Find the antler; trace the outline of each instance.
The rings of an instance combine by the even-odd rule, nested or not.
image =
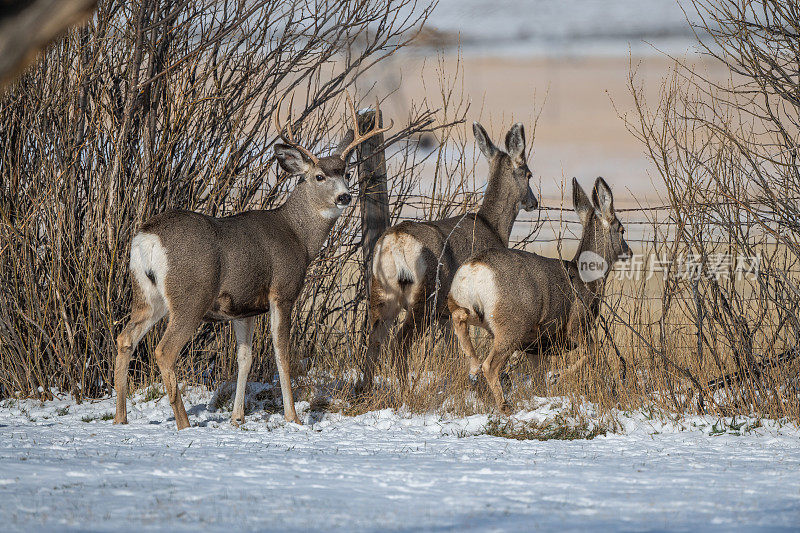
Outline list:
[[[285,127],[286,133],[284,133],[284,128],[280,121],[280,113],[283,101],[286,95],[285,92],[281,97],[277,105],[275,116],[276,127],[282,140],[289,145],[301,152],[315,165],[319,165],[319,160],[315,155],[295,141],[291,125],[291,118],[289,115],[289,122],[286,128]],[[292,102],[290,102],[290,109],[292,106]]]
[[[345,91],[347,101],[353,122],[354,139],[339,155],[343,160],[347,161],[347,155],[357,146],[368,139],[380,133],[386,132],[393,127],[393,120],[390,120],[389,125],[383,128],[377,128],[380,111],[379,102],[376,96],[375,117],[374,126],[372,130],[362,135],[359,132],[358,116],[352,99],[349,92]]]

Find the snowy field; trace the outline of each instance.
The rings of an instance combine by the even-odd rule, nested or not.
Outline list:
[[[649,43],[664,51],[681,52],[694,43],[694,35],[686,17],[698,23],[698,16],[689,3],[682,6],[674,0],[526,0],[523,4],[518,0],[440,0],[427,23],[429,27],[458,35],[461,48],[466,55],[533,57],[538,56],[616,56],[627,57],[629,50],[635,54],[652,54],[656,51]]]
[[[141,395],[129,411],[130,425],[119,427],[104,419],[114,410],[112,399],[78,406],[66,399],[46,403],[6,401],[0,404],[0,525],[1,531],[182,529],[302,531],[306,530],[427,531],[458,530],[648,530],[788,531],[800,529],[800,430],[789,424],[765,423],[694,418],[675,423],[636,414],[618,416],[625,431],[586,441],[517,441],[481,434],[488,417],[447,418],[380,411],[354,417],[309,411],[307,402],[299,404],[304,427],[284,424],[281,416],[255,411],[241,430],[230,426],[227,412],[212,410],[212,393],[193,388],[185,397],[193,427],[177,433],[166,398],[145,402]],[[546,420],[558,413],[559,399],[540,399],[538,409],[518,414],[519,419]]]

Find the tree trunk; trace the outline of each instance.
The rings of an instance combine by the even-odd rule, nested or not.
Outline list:
[[[361,201],[362,239],[362,247],[364,262],[364,271],[365,287],[369,298],[371,282],[371,264],[374,247],[378,239],[388,227],[390,219],[385,152],[383,147],[384,141],[384,134],[380,133],[360,144],[357,151],[359,163],[359,193]],[[375,118],[375,111],[370,110],[359,114],[359,131],[363,134],[372,129]],[[378,128],[383,126],[382,116],[377,116]]]
[[[28,66],[44,48],[71,26],[83,23],[96,8],[97,0],[20,0],[0,3],[0,90],[18,76],[24,68]]]

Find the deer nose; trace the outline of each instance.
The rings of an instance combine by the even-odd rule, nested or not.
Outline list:
[[[351,195],[348,193],[341,193],[336,199],[336,203],[339,205],[349,205],[352,199]]]
[[[539,205],[537,198],[529,187],[527,193],[525,200],[524,205],[525,210],[529,212],[537,208]]]

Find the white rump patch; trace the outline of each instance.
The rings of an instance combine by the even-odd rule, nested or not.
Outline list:
[[[388,291],[397,293],[398,297],[409,298],[416,294],[416,289],[424,278],[426,267],[423,255],[423,244],[406,233],[393,233],[384,236],[376,245],[373,263],[373,275]],[[400,285],[401,280],[408,280],[410,290],[404,290]],[[414,302],[410,300],[404,304],[410,305]]]
[[[484,321],[492,327],[495,309],[498,298],[498,293],[494,273],[489,266],[482,263],[465,263],[456,271],[451,288],[450,295],[459,306],[465,308],[472,314],[478,309],[484,316]]]
[[[165,305],[168,301],[165,290],[165,279],[168,269],[168,264],[166,251],[157,235],[149,233],[138,233],[133,237],[131,247],[130,268],[136,282],[141,289],[147,301],[156,311],[166,311]],[[151,280],[150,275],[155,279],[155,283]]]

